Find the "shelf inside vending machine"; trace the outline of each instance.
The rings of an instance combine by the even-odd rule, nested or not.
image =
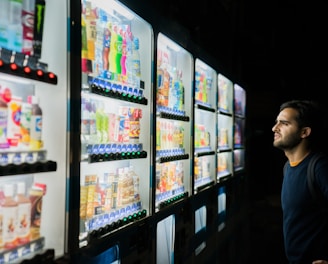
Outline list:
[[[37,239],[22,245],[16,247],[12,249],[4,249],[0,250],[0,263],[18,263],[17,261],[24,258],[25,259],[35,255],[35,254],[39,252],[41,253],[45,245],[45,237],[41,237]]]
[[[56,74],[48,70],[48,66],[47,63],[41,62],[38,58],[34,56],[30,56],[23,53],[14,51],[1,47],[0,48],[0,73],[4,73],[14,77],[19,77],[34,80],[51,84],[56,85],[58,81],[58,78]]]

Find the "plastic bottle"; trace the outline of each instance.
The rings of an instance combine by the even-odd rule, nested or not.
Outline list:
[[[136,202],[140,200],[140,192],[139,185],[140,181],[138,173],[137,175],[136,173],[133,166],[131,165],[130,164],[129,171],[130,177],[132,177],[133,183],[133,202]]]
[[[33,150],[38,150],[42,148],[43,147],[42,134],[42,111],[39,105],[39,101],[38,97],[34,96],[29,97],[32,107],[31,123],[30,132],[30,149]]]
[[[81,134],[86,136],[90,135],[90,102],[88,98],[84,97],[82,97],[81,100]]]
[[[118,38],[117,25],[113,24],[112,27],[110,43],[109,63],[109,70],[113,75],[113,73],[117,73],[116,56],[117,58],[117,44]],[[114,76],[114,78],[112,77],[114,80],[115,78]]]
[[[85,16],[86,15],[82,14],[81,19],[81,60],[82,66],[81,64],[82,69],[82,73],[83,71],[84,73],[88,72],[88,56],[87,37],[87,32],[86,27]]]
[[[109,117],[108,113],[107,113],[103,111],[102,112],[102,116],[101,120],[102,124],[101,128],[102,134],[102,143],[108,143],[109,141],[108,133],[109,129]]]
[[[122,45],[121,60],[120,58],[121,72],[122,80],[125,84],[127,81],[127,71],[126,67],[127,51],[127,39],[126,32],[124,32],[123,35]]]
[[[130,36],[128,36],[126,40],[126,58],[125,63],[127,84],[128,83],[129,85],[133,85],[133,70],[132,51],[132,42],[130,38]]]
[[[41,58],[42,45],[43,35],[43,30],[45,18],[45,13],[46,1],[44,0],[35,0],[35,10],[34,23],[33,42],[33,55],[38,58]]]
[[[42,202],[43,196],[45,193],[46,186],[45,185],[41,186],[34,184],[29,191],[29,198],[31,202],[31,226],[30,230],[31,236],[31,240],[34,240],[40,238],[41,219],[42,209]]]
[[[31,122],[32,108],[31,104],[26,102],[22,102],[21,109],[21,118],[20,122],[21,134],[21,142],[26,145],[29,145],[30,141],[30,132]]]
[[[168,107],[175,111],[178,110],[179,110],[180,104],[179,95],[180,97],[180,85],[179,81],[178,70],[175,68],[173,68],[171,76],[172,76],[172,80],[170,83],[169,92]]]
[[[22,98],[17,96],[13,96],[8,104],[8,113],[7,134],[7,139],[10,146],[11,147],[17,147],[19,142],[21,138],[21,129],[20,124],[21,120],[21,116]]]
[[[9,147],[7,139],[7,131],[8,113],[8,106],[7,104],[2,97],[1,95],[0,98],[0,149],[7,148]]]
[[[122,48],[123,42],[123,31],[121,27],[118,28],[117,37],[117,43],[116,41],[117,48],[115,60],[116,68],[116,72],[119,76],[120,75],[122,70],[121,67]]]
[[[35,16],[34,18],[35,12],[35,0],[23,0],[22,13],[22,23],[23,31],[22,35],[23,39],[22,46],[22,51],[24,54],[31,55],[33,54],[33,49],[34,29],[34,24]]]
[[[96,144],[97,142],[97,134],[96,117],[96,112],[97,106],[96,108],[97,103],[95,100],[91,99],[90,102],[89,123],[90,128],[90,132],[89,143],[92,144]]]
[[[140,88],[140,84],[141,72],[140,63],[139,44],[139,38],[135,37],[133,38],[132,47],[132,70],[134,81],[134,86],[138,88]]]
[[[0,0],[0,47],[5,48],[9,47],[8,46],[8,37],[7,30],[9,15],[8,17],[9,9],[9,0]]]
[[[96,119],[96,130],[97,136],[96,143],[107,143],[108,141],[108,120],[107,116],[104,112],[104,106],[103,102],[99,101],[97,106],[95,115]]]
[[[121,194],[122,194],[122,205],[125,206],[132,202],[134,194],[133,183],[132,175],[129,174],[129,167],[124,167],[123,170],[123,186]]]
[[[3,224],[2,226],[3,220],[3,215],[2,206],[5,200],[5,194],[4,196],[3,186],[0,186],[0,249],[2,249],[4,245],[3,240]]]
[[[10,0],[9,3],[9,17],[8,32],[7,30],[8,36],[8,49],[18,52],[22,51],[23,32],[22,19],[22,0]]]
[[[17,236],[17,240],[19,244],[24,244],[30,241],[30,236],[31,214],[31,203],[30,199],[26,196],[26,191],[25,182],[19,182],[18,181],[17,186],[16,200],[18,204],[18,217]]]
[[[106,23],[106,25],[104,29],[103,36],[103,69],[104,71],[108,71],[109,69],[109,56],[110,52],[111,34],[111,25],[110,23]],[[107,21],[107,18],[103,17],[104,22]]]
[[[14,185],[12,184],[5,184],[4,187],[4,193],[5,197],[4,202],[2,205],[2,213],[3,217],[2,222],[2,231],[4,248],[7,249],[11,249],[16,247],[17,245],[17,222],[18,208],[18,204],[14,199]]]

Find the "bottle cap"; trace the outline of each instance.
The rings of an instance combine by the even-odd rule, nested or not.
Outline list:
[[[35,0],[25,0],[22,2],[22,6],[23,10],[28,11],[26,12],[33,13],[34,15],[35,9]]]
[[[20,194],[25,194],[25,182],[18,182],[17,185],[17,193]]]
[[[34,104],[38,104],[39,102],[39,98],[36,96],[32,95],[31,98],[31,103]]]
[[[12,184],[5,184],[4,187],[4,193],[6,197],[13,196],[14,194],[14,185]]]
[[[7,87],[3,88],[2,88],[0,84],[0,99],[4,101],[5,103],[9,103],[11,101],[12,95],[10,88]]]

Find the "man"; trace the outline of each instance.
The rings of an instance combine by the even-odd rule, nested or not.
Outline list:
[[[275,124],[272,129],[274,136],[273,146],[283,150],[289,162],[287,166],[282,185],[281,198],[283,214],[283,230],[285,251],[289,263],[294,264],[328,264],[328,217],[311,195],[307,183],[307,167],[312,156],[327,139],[320,136],[322,132],[328,132],[323,127],[323,121],[326,117],[315,102],[300,100],[294,100],[282,104]],[[316,164],[315,171],[315,181],[326,200],[328,205],[328,158],[323,158]]]

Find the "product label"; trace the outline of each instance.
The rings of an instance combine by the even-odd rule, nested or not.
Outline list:
[[[8,44],[7,24],[5,23],[1,23],[0,26],[0,45],[1,47],[5,47],[6,48]]]
[[[41,216],[42,208],[42,204],[43,192],[40,190],[32,190],[29,197],[31,201],[31,237],[32,239],[36,239],[40,237]]]
[[[2,225],[3,223],[2,230],[3,239],[4,247],[7,248],[12,248],[16,246],[15,243],[16,237],[17,217],[17,208],[18,207],[15,206],[11,207],[3,207],[2,210],[3,216],[3,220]]]
[[[31,132],[31,138],[35,140],[41,140],[42,122],[42,116],[38,115],[36,116],[32,116],[31,119],[31,129],[30,134]]]
[[[21,130],[21,142],[25,144],[28,144],[30,141],[30,125],[31,119],[32,109],[31,105],[27,103],[23,103],[22,105],[21,112],[21,120],[20,124]]]
[[[18,226],[17,233],[18,241],[21,243],[25,243],[29,241],[30,228],[31,204],[29,203],[22,203],[18,205]]]
[[[6,148],[8,147],[7,138],[7,124],[8,112],[6,108],[0,108],[0,148]]]
[[[28,55],[31,55],[33,52],[33,47],[34,27],[34,13],[28,12],[24,10],[22,12],[23,36],[23,43],[22,52]]]
[[[18,143],[21,137],[20,125],[21,117],[21,106],[22,102],[21,98],[12,98],[12,99],[8,106],[8,120],[7,133],[8,141],[11,146],[17,146]]]
[[[130,141],[137,142],[138,142],[140,134],[140,121],[138,120],[132,121],[131,119],[130,124],[129,137]]]

